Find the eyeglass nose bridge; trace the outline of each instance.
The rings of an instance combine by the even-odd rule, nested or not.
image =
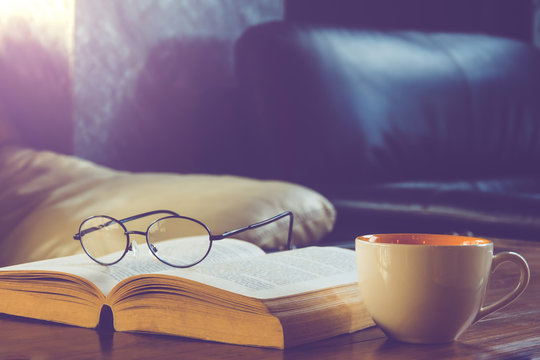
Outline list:
[[[131,231],[126,231],[123,233],[127,236],[132,235],[136,235],[147,236],[147,233],[145,232],[133,230]],[[148,242],[147,242],[150,247],[151,245],[152,250],[154,253],[158,251],[156,247],[152,244]],[[128,250],[132,250],[133,246],[132,245],[132,241],[130,241],[128,248]]]

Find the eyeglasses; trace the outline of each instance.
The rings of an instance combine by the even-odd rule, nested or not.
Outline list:
[[[77,233],[73,236],[74,240],[80,241],[82,248],[89,257],[96,262],[103,265],[112,265],[117,263],[125,256],[127,252],[136,250],[136,243],[130,240],[130,235],[140,235],[145,236],[147,244],[151,252],[158,260],[172,267],[183,268],[194,266],[204,260],[210,252],[213,241],[221,240],[231,236],[269,224],[285,217],[289,217],[289,223],[287,243],[287,249],[291,249],[291,239],[293,224],[293,212],[287,211],[263,221],[217,235],[212,234],[208,227],[200,221],[189,217],[182,216],[170,210],[157,210],[136,215],[120,220],[104,215],[91,216],[82,222]],[[150,224],[145,232],[139,231],[128,231],[124,224],[131,221],[156,214],[165,214]],[[165,240],[175,240],[174,242],[164,243]]]

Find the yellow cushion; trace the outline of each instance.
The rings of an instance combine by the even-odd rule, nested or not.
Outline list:
[[[205,223],[215,235],[263,220],[287,210],[293,211],[295,218],[292,241],[299,247],[317,242],[332,229],[335,218],[335,211],[329,201],[319,194],[304,187],[285,182],[256,180],[243,177],[160,173],[134,173],[117,171],[71,156],[6,145],[0,149],[0,266],[74,254],[82,252],[80,243],[72,239],[82,220],[93,215],[107,215],[120,219],[151,210],[166,209],[197,219]],[[236,236],[257,244],[266,250],[280,249],[286,243],[288,220],[280,220],[274,224],[245,232]],[[139,228],[133,230],[145,230],[148,223]]]

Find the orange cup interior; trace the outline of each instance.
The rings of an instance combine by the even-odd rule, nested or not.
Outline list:
[[[366,235],[357,237],[357,240],[365,241],[370,243],[389,244],[421,245],[444,246],[482,245],[488,244],[492,242],[486,239],[464,236],[432,234],[425,234],[409,233],[407,234],[380,234]]]

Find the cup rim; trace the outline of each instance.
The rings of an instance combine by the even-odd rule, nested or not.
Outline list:
[[[363,235],[356,237],[355,241],[382,246],[418,246],[423,247],[430,246],[435,247],[448,246],[452,247],[461,246],[489,246],[494,243],[490,240],[478,237],[474,237],[458,235],[437,234],[419,233],[388,233],[384,234],[375,234]]]

